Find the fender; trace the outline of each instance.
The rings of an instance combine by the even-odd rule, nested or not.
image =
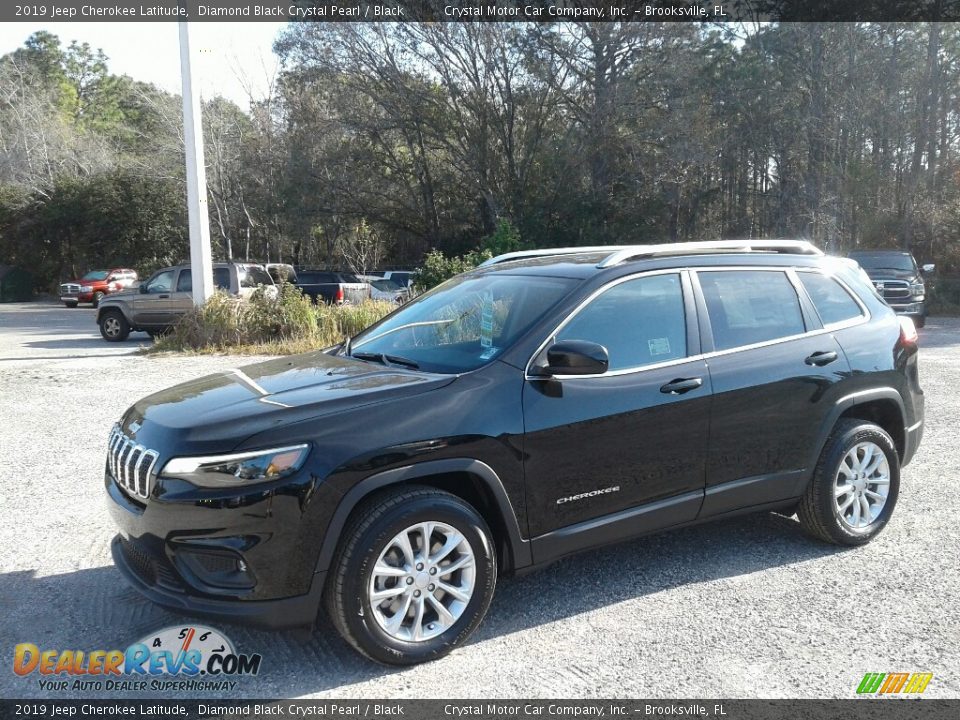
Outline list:
[[[499,477],[491,467],[481,461],[469,458],[452,458],[424,462],[385,471],[366,478],[351,489],[340,502],[325,533],[315,572],[324,572],[328,570],[348,517],[358,504],[372,492],[394,484],[454,472],[467,472],[481,479],[494,498],[508,535],[507,544],[511,557],[513,570],[529,566],[533,563],[529,540],[523,539],[512,504]]]
[[[901,418],[901,423],[905,425],[905,410],[902,397],[897,390],[891,387],[879,387],[854,393],[841,397],[831,410],[819,433],[817,442],[814,446],[815,451],[807,466],[811,470],[802,476],[796,489],[796,495],[802,495],[830,435],[840,416],[849,409],[857,405],[878,400],[891,400],[896,404]]]

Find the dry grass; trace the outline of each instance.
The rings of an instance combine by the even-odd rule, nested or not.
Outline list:
[[[339,343],[347,336],[353,336],[397,308],[386,302],[368,301],[358,305],[314,305],[295,286],[284,284],[276,300],[257,292],[249,301],[244,302],[224,293],[216,293],[205,305],[186,314],[169,333],[160,338],[145,352],[152,353],[174,352],[192,354],[287,355],[325,348]]]

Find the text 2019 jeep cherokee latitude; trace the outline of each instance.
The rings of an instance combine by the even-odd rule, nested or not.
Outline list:
[[[437,658],[468,639],[490,605],[497,576],[542,565],[572,553],[654,531],[750,511],[795,509],[804,528],[817,539],[844,545],[862,545],[883,529],[897,502],[901,466],[910,461],[922,437],[924,399],[918,383],[916,334],[909,319],[898,318],[849,263],[825,256],[808,244],[782,241],[555,250],[504,255],[429,292],[335,349],[265,362],[189,382],[143,399],[126,412],[110,437],[105,483],[119,534],[113,544],[115,562],[131,583],[155,602],[182,611],[272,627],[312,624],[323,601],[336,627],[356,649],[383,663],[407,664]]]

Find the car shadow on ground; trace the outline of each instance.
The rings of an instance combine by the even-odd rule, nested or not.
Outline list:
[[[22,344],[28,347],[54,350],[59,349],[72,349],[76,350],[89,349],[95,349],[100,350],[114,348],[129,348],[134,349],[141,345],[146,346],[152,344],[153,340],[150,336],[144,333],[132,333],[126,340],[115,342],[109,342],[105,340],[98,333],[89,337],[77,338],[63,338],[51,340],[45,340],[29,341]]]
[[[795,519],[764,513],[647,537],[572,557],[521,577],[502,579],[487,617],[471,641],[472,645],[625,601],[683,586],[741,576],[815,559],[843,551],[803,536]],[[0,574],[0,606],[3,610],[3,635],[15,643],[31,642],[43,648],[122,649],[160,628],[192,622],[183,616],[158,608],[131,589],[111,565],[38,578],[31,570]],[[322,614],[315,631],[265,632],[214,621],[198,621],[223,630],[241,653],[261,652],[264,664],[260,676],[243,678],[239,694],[246,697],[290,697],[331,690],[405,670],[380,666],[361,658],[342,641]],[[37,695],[36,679],[9,676],[0,680],[5,697]]]

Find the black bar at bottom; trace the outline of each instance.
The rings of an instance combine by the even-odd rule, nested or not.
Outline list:
[[[209,699],[67,700],[47,699],[0,700],[1,720],[29,718],[161,718],[181,720],[212,718],[233,720],[249,718],[352,718],[426,720],[449,718],[453,720],[499,720],[503,718],[541,718],[545,720],[567,720],[632,718],[638,720],[675,718],[714,718],[718,720],[860,720],[956,720],[960,715],[960,700],[939,700],[915,698],[828,700],[571,700],[282,700],[271,699],[227,700]]]

